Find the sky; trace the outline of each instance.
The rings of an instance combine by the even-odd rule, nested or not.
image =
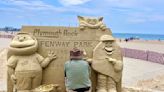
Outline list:
[[[104,17],[103,22],[111,29],[113,33],[133,33],[154,34],[164,34],[164,0],[0,0],[0,27],[10,26],[14,27],[21,28],[22,25],[51,26],[79,26],[77,17],[78,15],[82,16],[97,17]]]

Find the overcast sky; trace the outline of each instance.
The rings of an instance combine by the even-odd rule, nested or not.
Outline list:
[[[111,28],[114,33],[139,33],[160,34],[164,34],[164,0],[0,0],[0,27],[11,26],[16,27],[20,27],[23,25],[39,25],[44,26],[42,25],[49,26],[78,26],[78,24],[77,15],[86,16],[92,16],[96,17],[103,16],[104,18],[104,22],[107,26],[107,27]]]

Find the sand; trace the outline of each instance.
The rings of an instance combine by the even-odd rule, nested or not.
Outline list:
[[[130,88],[129,87],[142,89],[151,89],[151,91],[149,92],[164,92],[164,65],[159,64],[145,61],[143,60],[128,58],[124,58],[124,62],[123,79],[123,86],[126,87]],[[123,48],[126,48],[142,50],[152,51],[162,53],[164,53],[164,41],[151,41],[141,40],[135,40],[137,41],[132,41],[124,42],[126,41],[119,42],[118,40],[118,44]],[[149,91],[144,91],[147,92]]]
[[[0,38],[0,50],[1,50],[8,47],[10,43],[11,39],[4,38]]]
[[[147,89],[151,88],[151,91],[133,91],[134,92],[164,92],[164,65],[159,64],[137,59],[127,58],[124,57],[124,62],[123,79],[123,85],[125,88],[126,86],[128,90],[132,90],[134,89],[136,90]],[[140,41],[133,41],[131,42],[118,42],[118,44],[122,47],[130,48],[134,49],[147,50],[154,51],[162,53],[164,53],[164,43],[162,42]],[[10,39],[0,38],[0,65],[1,63],[0,70],[0,90],[6,90],[6,58],[7,48],[9,45]],[[128,91],[124,91],[124,92],[128,92]],[[129,92],[133,92],[131,91],[129,91]]]
[[[119,42],[118,40],[118,44],[123,48],[128,48],[142,50],[146,50],[153,51],[161,53],[164,53],[164,41],[159,41],[161,42],[157,41],[149,41],[141,40],[135,40],[137,41],[132,41],[124,42],[126,41]]]
[[[12,39],[4,38],[0,38],[0,65],[1,63],[0,68],[0,92],[2,90],[6,90],[7,89],[6,85],[7,75],[6,77],[7,73],[6,75],[7,71],[6,73],[7,69],[6,65],[7,59],[6,60],[7,56],[6,58],[7,54],[7,49],[11,40]]]
[[[142,80],[149,79],[156,77],[157,75],[161,75],[162,73],[164,76],[164,65],[162,65],[157,63],[153,63],[142,60],[135,59],[129,58],[124,58],[124,63],[123,78],[123,85],[128,86],[135,86],[138,81],[138,80]]]
[[[0,90],[6,90],[7,86],[6,88],[6,83],[7,77],[7,75],[6,77],[7,73],[6,70],[7,72],[6,61],[7,63],[6,59],[7,53],[7,49],[1,49],[0,52],[0,65],[1,63],[0,68]]]

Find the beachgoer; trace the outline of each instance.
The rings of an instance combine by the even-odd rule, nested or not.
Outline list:
[[[65,71],[65,80],[66,88],[67,92],[90,92],[91,87],[90,72],[90,67],[88,63],[88,61],[87,63],[84,59],[83,61],[83,51],[80,50],[76,48],[74,48],[74,49],[70,51],[70,60],[66,62],[64,67]]]

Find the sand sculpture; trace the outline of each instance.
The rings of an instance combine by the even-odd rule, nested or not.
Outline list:
[[[58,84],[47,84],[49,85],[43,84],[45,85],[40,85],[40,86],[32,90],[32,92],[52,92],[53,91],[57,92],[61,92],[61,90]]]
[[[104,31],[106,30],[106,27],[104,23],[103,25],[102,19],[103,21],[103,17],[95,18],[90,17],[86,17],[78,16],[80,27],[81,30],[83,30],[88,27],[89,28],[94,29],[98,29],[99,28]]]
[[[27,33],[18,33],[13,39],[10,44],[9,51],[9,52],[13,54],[9,57],[7,64],[8,68],[8,71],[10,75],[11,81],[13,82],[14,88],[13,90],[16,92],[29,91],[39,86],[40,86],[42,79],[42,68],[45,68],[50,62],[51,61],[56,58],[56,56],[53,52],[49,52],[47,57],[45,58],[36,52],[38,47],[38,43],[35,37],[31,36]]]
[[[95,92],[121,92],[121,80],[122,76],[123,64],[122,58],[120,54],[120,53],[117,52],[117,49],[115,45],[115,39],[110,35],[102,35],[100,39],[100,41],[96,47],[94,48],[93,53],[92,66],[95,71],[97,71],[97,87],[96,85],[97,91]]]
[[[20,90],[37,90],[42,91],[46,90],[51,92],[53,88],[61,89],[56,92],[66,92],[64,80],[64,64],[69,58],[69,52],[72,48],[76,47],[80,49],[85,49],[87,54],[87,58],[91,59],[92,72],[91,76],[92,84],[92,92],[121,92],[121,88],[122,68],[123,67],[122,62],[122,57],[120,48],[116,43],[109,28],[106,28],[105,24],[102,21],[102,17],[97,18],[91,17],[82,17],[80,16],[78,17],[80,25],[79,27],[67,27],[45,26],[23,26],[21,30],[22,33],[17,34],[12,41],[9,48],[8,61],[8,87],[6,91],[11,92],[15,89]],[[57,60],[55,54],[51,53],[47,56],[47,51],[51,51],[57,54]],[[13,88],[13,86],[11,80],[12,79],[15,84]],[[35,82],[32,80],[36,77],[38,77]],[[105,87],[109,84],[113,85],[111,86]],[[32,76],[33,79],[27,78]],[[43,67],[47,67],[44,70]],[[22,78],[26,76],[23,80]],[[28,83],[31,81],[33,83]],[[28,34],[33,34],[31,35]],[[52,91],[55,92],[57,91]]]

